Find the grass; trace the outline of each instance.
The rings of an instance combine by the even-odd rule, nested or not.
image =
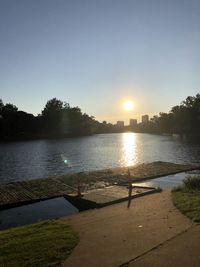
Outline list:
[[[79,239],[78,234],[73,231],[71,227],[59,221],[46,221],[20,227],[10,229],[4,231],[0,231],[0,266],[5,267],[16,266],[14,267],[35,266],[40,266],[44,267],[53,266],[61,266],[61,263],[69,256],[73,249],[77,244]]]
[[[197,177],[188,177],[183,181],[183,185],[179,187],[172,190],[172,197],[174,205],[184,214],[187,216],[195,222],[200,222],[200,176],[195,176]]]

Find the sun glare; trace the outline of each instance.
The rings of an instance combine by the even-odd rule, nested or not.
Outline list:
[[[134,106],[133,102],[129,100],[130,101],[125,101],[123,104],[123,106],[124,110],[129,111],[131,111],[134,107]]]

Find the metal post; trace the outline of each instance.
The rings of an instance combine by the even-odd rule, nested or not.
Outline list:
[[[128,203],[127,208],[129,208],[131,204],[132,196],[132,184],[130,172],[129,167],[128,169],[128,177],[129,181],[128,184],[129,182],[128,191]]]

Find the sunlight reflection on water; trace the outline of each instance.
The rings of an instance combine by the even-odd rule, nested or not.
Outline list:
[[[0,184],[9,182],[63,175],[67,173],[96,170],[134,165],[147,162],[160,161],[167,161],[177,163],[186,164],[191,163],[196,165],[200,165],[200,144],[182,141],[172,136],[153,135],[138,133],[118,133],[116,134],[102,134],[84,137],[53,140],[37,140],[20,142],[4,143],[0,143]]]
[[[122,156],[121,165],[126,167],[135,165],[136,162],[137,164],[137,157],[136,148],[137,150],[136,138],[137,138],[135,133],[123,133],[122,136],[123,151]]]

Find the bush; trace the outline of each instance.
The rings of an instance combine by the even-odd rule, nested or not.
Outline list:
[[[193,177],[187,177],[183,180],[184,186],[187,190],[200,190],[200,176],[195,176]]]

